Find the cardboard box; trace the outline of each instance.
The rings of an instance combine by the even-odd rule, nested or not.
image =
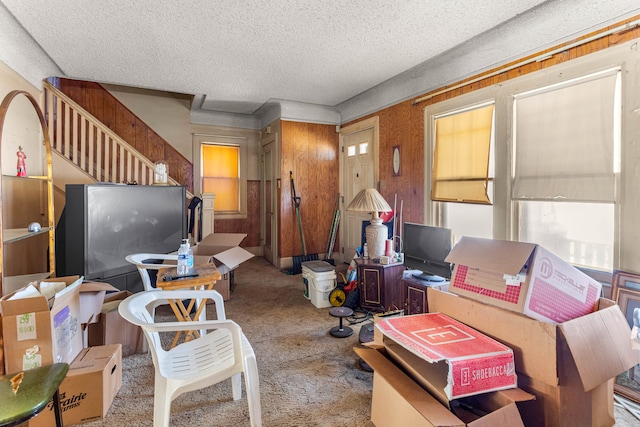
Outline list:
[[[373,369],[374,373],[371,410],[371,420],[376,427],[414,426],[418,427],[427,426],[515,427],[524,425],[517,406],[534,399],[534,396],[519,389],[512,389],[487,393],[475,396],[471,403],[475,408],[487,413],[483,416],[470,418],[463,415],[459,417],[440,403],[437,399],[419,385],[389,359],[384,348],[354,348],[355,352]],[[463,404],[467,402],[464,398],[456,401]]]
[[[101,419],[105,417],[114,399],[122,385],[122,357],[121,346],[117,344],[87,348],[82,351],[71,364],[68,372],[59,389],[63,420],[65,426]],[[50,402],[46,409],[28,422],[28,427],[47,427],[55,425],[55,420],[52,402]]]
[[[98,321],[103,305],[105,298],[106,292],[118,291],[118,289],[108,283],[100,282],[82,282],[79,290],[80,306],[80,322],[83,334],[83,348],[90,346],[88,339],[88,329],[89,325]]]
[[[88,325],[88,344],[90,347],[107,345],[112,344],[120,344],[122,347],[122,357],[126,357],[133,354],[144,353],[148,352],[148,345],[141,328],[123,319],[118,310],[119,304],[126,298],[132,294],[128,291],[118,291],[120,292],[110,293],[104,298],[104,303],[98,316],[97,321]]]
[[[513,348],[519,387],[535,395],[537,402],[525,417],[526,426],[552,425],[557,426],[614,425],[612,378],[640,362],[640,354],[632,349],[629,326],[619,307],[612,301],[602,298],[598,300],[595,312],[560,324],[552,324],[534,319],[524,315],[450,293],[428,289],[429,309],[434,312],[441,312]]]
[[[246,234],[236,233],[212,233],[203,238],[202,241],[192,248],[194,253],[194,262],[213,262],[216,266],[223,277],[215,283],[214,289],[221,293],[224,300],[229,300],[233,287],[233,270],[241,264],[254,256],[254,255],[238,246],[246,236]]]
[[[513,351],[508,347],[441,313],[427,313],[383,319],[374,326],[382,332],[384,345],[388,353],[397,362],[421,385],[442,403],[447,406],[451,400],[493,391],[517,387],[517,379],[515,373]]]
[[[449,288],[451,292],[511,310],[523,313],[533,318],[553,323],[560,323],[593,312],[597,301],[601,294],[601,284],[537,244],[467,237],[462,237],[445,260],[455,264]]]
[[[81,280],[78,276],[55,278],[56,282],[64,283],[62,290],[55,293],[50,300],[39,292],[38,287],[31,285],[6,295],[0,299],[0,314],[2,318],[2,329],[5,372],[14,372],[56,362],[71,363],[83,348],[80,320],[81,314],[79,293]],[[42,291],[45,292],[44,285]]]

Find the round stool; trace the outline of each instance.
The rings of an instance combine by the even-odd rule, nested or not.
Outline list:
[[[339,326],[336,326],[330,329],[330,334],[335,337],[342,338],[348,337],[353,334],[353,329],[348,326],[343,326],[343,318],[349,316],[353,315],[353,310],[348,307],[341,306],[339,307],[334,307],[329,310],[329,314],[334,317],[339,317]]]

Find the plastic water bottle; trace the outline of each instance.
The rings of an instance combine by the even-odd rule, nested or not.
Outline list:
[[[178,252],[177,273],[179,276],[183,276],[187,274],[189,270],[188,262],[189,264],[188,254],[190,247],[187,239],[183,239],[182,243],[179,248]]]
[[[194,257],[192,248],[189,246],[187,257],[188,263],[188,270],[191,271],[191,270],[194,266]]]

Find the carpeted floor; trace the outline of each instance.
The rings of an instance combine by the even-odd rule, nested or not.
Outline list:
[[[225,305],[227,317],[239,323],[253,347],[257,358],[260,380],[263,426],[268,427],[306,426],[313,427],[373,427],[369,419],[371,402],[372,374],[361,369],[352,348],[359,345],[358,332],[362,322],[352,325],[355,331],[351,337],[339,339],[328,334],[329,329],[338,324],[338,320],[328,314],[329,308],[317,309],[303,295],[302,275],[286,275],[260,257],[256,257],[242,264],[235,272],[235,290]],[[152,426],[153,402],[153,366],[149,354],[139,354],[123,358],[123,385],[105,419],[81,425],[88,427],[109,426]],[[180,396],[172,403],[171,426],[249,426],[246,394],[237,402],[232,401],[230,381]],[[624,409],[616,407],[617,427],[638,426],[640,422]],[[347,268],[341,265],[338,270]]]
[[[369,419],[371,399],[372,374],[359,368],[353,347],[359,345],[357,333],[361,324],[353,325],[355,332],[351,337],[340,339],[328,335],[329,328],[338,325],[338,320],[328,314],[329,308],[317,309],[303,295],[302,275],[286,275],[260,257],[256,257],[241,265],[235,272],[235,289],[225,306],[227,317],[239,323],[253,347],[257,358],[260,381],[263,425],[267,427],[306,426],[331,426],[358,427],[373,426]],[[171,426],[250,426],[244,383],[242,400],[232,401],[230,381],[180,396],[171,405]],[[123,358],[123,385],[104,420],[83,424],[87,427],[102,426],[151,426],[153,406],[153,366],[149,355],[139,354]]]

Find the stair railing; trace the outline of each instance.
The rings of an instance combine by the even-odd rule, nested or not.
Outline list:
[[[49,83],[44,81],[45,113],[50,134],[51,147],[79,168],[99,182],[126,183],[135,183],[141,185],[149,185],[153,184],[155,164],[148,159],[70,98]],[[169,185],[182,185],[169,176]]]

